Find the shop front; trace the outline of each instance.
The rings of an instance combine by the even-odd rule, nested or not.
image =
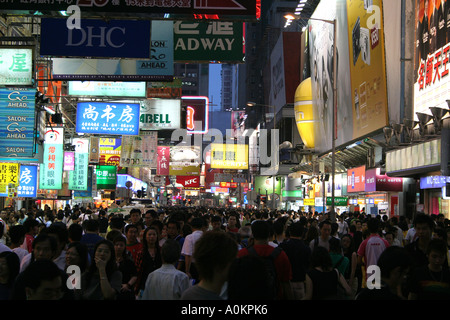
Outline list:
[[[448,219],[450,218],[450,193],[448,189],[450,185],[450,176],[443,176],[436,174],[431,174],[431,175],[420,178],[420,185],[421,193],[423,197],[423,204],[419,205],[418,210],[422,211],[429,214],[444,214],[445,218]]]

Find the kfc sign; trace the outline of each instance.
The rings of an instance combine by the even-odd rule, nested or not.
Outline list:
[[[199,188],[200,186],[200,177],[198,176],[177,176],[176,181],[178,184],[182,184],[184,187],[189,188]]]

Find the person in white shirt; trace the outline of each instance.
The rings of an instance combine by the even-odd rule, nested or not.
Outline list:
[[[167,239],[161,249],[162,266],[149,274],[146,281],[144,291],[140,300],[179,300],[183,292],[190,287],[190,283],[188,275],[185,273],[176,269],[175,265],[178,261],[181,249],[179,243],[171,239]]]
[[[195,261],[193,258],[194,248],[195,244],[198,240],[203,234],[203,230],[206,226],[204,219],[197,217],[192,219],[191,224],[193,232],[185,237],[185,240],[182,248],[181,253],[185,258],[185,271],[188,276],[195,281],[199,280],[198,279],[198,275],[195,266]]]

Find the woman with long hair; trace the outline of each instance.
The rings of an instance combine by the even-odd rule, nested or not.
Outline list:
[[[143,236],[143,243],[142,250],[138,253],[137,260],[137,266],[138,275],[136,283],[136,293],[140,296],[145,288],[145,284],[148,274],[161,267],[162,263],[161,254],[159,243],[158,230],[154,227],[149,227],[145,229]]]

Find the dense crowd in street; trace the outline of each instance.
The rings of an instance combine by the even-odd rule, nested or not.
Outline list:
[[[41,209],[35,206],[17,211],[9,207],[0,210],[0,300],[286,300],[450,300],[450,221],[443,215],[413,214],[410,219],[404,216],[371,215],[358,211],[339,214],[261,209],[177,206],[150,208],[135,206],[121,212],[110,208],[70,207],[53,210],[47,206]]]

